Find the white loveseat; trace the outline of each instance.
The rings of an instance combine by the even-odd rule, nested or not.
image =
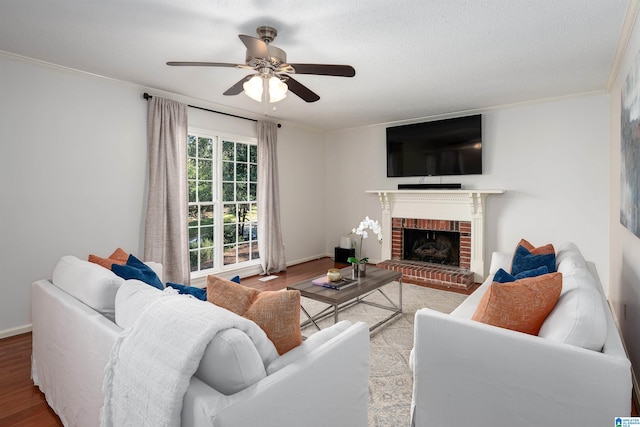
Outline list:
[[[511,253],[493,253],[490,275],[480,287],[449,315],[426,309],[419,310],[415,317],[414,347],[411,358],[414,375],[414,387],[412,407],[412,426],[469,425],[476,427],[492,427],[502,425],[525,427],[553,426],[598,427],[613,425],[615,417],[630,416],[632,384],[630,364],[593,264],[586,262],[575,245],[568,243],[559,247],[556,253],[557,268],[563,275],[563,289],[556,306],[543,323],[539,337],[470,320],[482,296],[492,283],[493,276],[499,268],[510,271]]]
[[[181,417],[183,426],[350,426],[367,426],[369,360],[369,327],[363,323],[341,322],[316,334],[291,351],[279,356],[265,334],[252,322],[244,320],[253,324],[264,339],[258,343],[237,328],[216,334],[206,350],[196,374],[192,377],[183,402]],[[113,344],[126,327],[134,322],[138,312],[161,291],[136,280],[123,280],[105,268],[71,256],[64,256],[57,265],[51,279],[35,281],[32,286],[32,315],[33,333],[32,378],[65,426],[97,427],[104,398],[102,389],[104,372]],[[153,268],[161,276],[161,265],[148,263]]]

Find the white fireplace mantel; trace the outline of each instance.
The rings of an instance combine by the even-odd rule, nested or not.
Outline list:
[[[366,193],[377,194],[380,200],[382,211],[382,229],[388,232],[392,229],[392,218],[411,218],[462,221],[471,221],[471,259],[470,268],[474,273],[476,282],[481,282],[484,278],[484,223],[486,198],[493,194],[503,194],[506,190],[465,190],[461,189],[439,190],[367,190]],[[382,249],[382,259],[391,259],[391,239],[387,239]]]

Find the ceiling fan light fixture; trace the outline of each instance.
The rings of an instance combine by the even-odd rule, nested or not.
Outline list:
[[[269,102],[274,103],[283,100],[287,96],[288,86],[276,76],[272,76],[269,80]]]
[[[259,75],[255,75],[243,84],[244,93],[249,97],[253,99],[258,102],[262,102],[263,86],[263,79]]]

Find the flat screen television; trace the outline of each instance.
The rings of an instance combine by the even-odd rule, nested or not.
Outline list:
[[[462,175],[482,174],[482,138],[481,115],[469,116],[414,124],[391,127],[386,128],[387,177]]]

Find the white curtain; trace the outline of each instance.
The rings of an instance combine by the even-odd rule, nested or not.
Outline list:
[[[258,246],[264,275],[285,270],[286,266],[280,221],[279,183],[278,178],[277,155],[277,128],[275,123],[258,121],[258,215]]]
[[[153,97],[148,103],[148,124],[149,186],[145,227],[144,260],[163,263],[163,281],[188,285],[190,276],[187,225],[188,196],[187,189],[187,105],[168,99]]]

